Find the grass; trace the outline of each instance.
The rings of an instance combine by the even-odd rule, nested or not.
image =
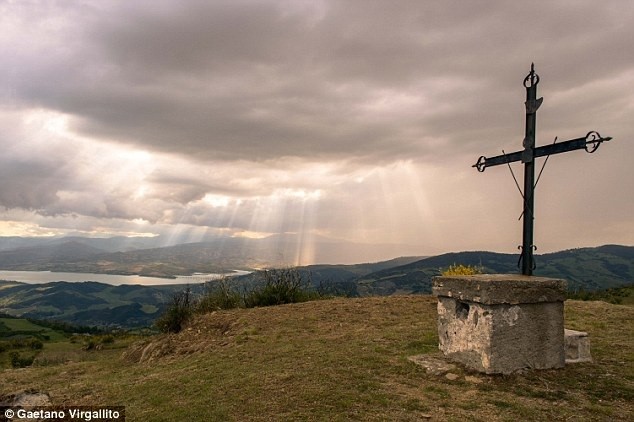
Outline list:
[[[531,371],[505,376],[486,376],[456,368],[456,380],[431,374],[406,359],[409,355],[422,354],[439,357],[436,334],[436,299],[429,296],[395,296],[357,299],[334,299],[262,308],[226,310],[196,317],[180,334],[155,336],[128,348],[123,359],[123,349],[108,349],[87,353],[73,361],[46,366],[3,371],[0,395],[27,389],[47,392],[55,404],[82,405],[125,405],[128,421],[212,420],[399,420],[403,421],[430,420],[631,420],[634,416],[634,308],[600,302],[567,301],[566,306],[566,327],[589,331],[594,362],[567,366],[563,370]]]
[[[0,326],[3,328],[0,331],[0,340],[3,338],[10,338],[15,334],[26,334],[38,337],[43,337],[48,341],[62,341],[67,338],[61,333],[52,329],[35,324],[25,319],[17,318],[0,318]]]

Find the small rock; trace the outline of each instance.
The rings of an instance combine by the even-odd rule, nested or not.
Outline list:
[[[459,375],[451,373],[447,373],[445,376],[448,380],[453,381],[458,379],[459,377]]]
[[[43,406],[51,405],[50,396],[46,393],[39,392],[32,390],[26,390],[21,392],[8,395],[9,396],[0,397],[0,406],[18,406],[22,407]]]
[[[440,358],[435,357],[426,355],[409,356],[408,360],[416,364],[421,366],[426,369],[427,373],[433,375],[442,375],[452,370],[456,370],[456,365],[449,363],[444,360]]]
[[[482,379],[479,378],[474,376],[465,376],[465,381],[470,382],[475,384],[479,384],[483,382]]]

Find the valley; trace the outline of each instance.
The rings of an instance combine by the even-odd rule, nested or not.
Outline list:
[[[39,244],[31,244],[10,250],[7,245],[16,245],[15,238],[10,242],[0,237],[0,270],[21,270],[86,272],[110,274],[134,274],[157,277],[155,286],[127,285],[113,286],[88,279],[72,282],[61,277],[49,282],[37,284],[20,283],[13,280],[0,281],[0,311],[15,316],[64,321],[75,324],[114,328],[148,327],[158,317],[174,293],[189,287],[194,295],[200,295],[207,289],[202,279],[194,278],[182,284],[172,284],[175,276],[199,273],[216,273],[239,269],[257,272],[230,278],[230,284],[239,291],[258,282],[257,268],[290,268],[290,251],[297,246],[287,237],[283,243],[278,237],[265,242],[223,239],[212,242],[193,243],[156,248],[112,251],[117,243],[111,239],[108,244],[109,252],[96,246],[104,246],[104,240],[74,238]],[[517,255],[480,251],[449,253],[430,257],[404,256],[388,260],[351,264],[315,264],[295,267],[313,288],[325,289],[333,294],[351,297],[384,296],[431,293],[431,280],[444,268],[457,263],[476,266],[489,273],[517,273]],[[584,293],[634,285],[634,246],[605,245],[600,247],[575,249],[536,256],[538,265],[535,275],[567,279],[569,293],[582,298]]]

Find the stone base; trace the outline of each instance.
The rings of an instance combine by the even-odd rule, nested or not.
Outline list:
[[[565,347],[565,363],[567,364],[571,363],[592,362],[592,359],[590,351],[590,344],[587,332],[565,329],[564,339]]]
[[[564,280],[514,275],[475,275],[471,276],[455,276],[435,277],[433,281],[433,293],[438,296],[438,317],[439,347],[449,359],[462,363],[472,369],[489,374],[498,373],[507,374],[525,368],[544,369],[561,368],[565,365],[563,314],[566,284]]]

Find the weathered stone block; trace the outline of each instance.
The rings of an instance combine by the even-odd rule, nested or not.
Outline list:
[[[590,344],[587,332],[565,329],[564,341],[565,345],[565,359],[566,363],[592,362],[590,350]]]
[[[433,293],[438,296],[438,317],[439,347],[447,357],[478,371],[488,373],[509,373],[525,368],[545,369],[563,367],[565,363],[563,303],[565,299],[566,281],[558,279],[512,275],[436,276],[433,281]]]

